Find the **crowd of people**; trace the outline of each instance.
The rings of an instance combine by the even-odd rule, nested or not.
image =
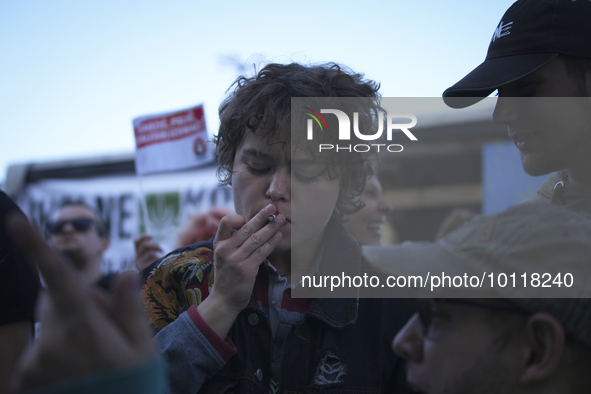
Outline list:
[[[166,254],[148,235],[136,240],[139,273],[101,274],[99,261],[109,242],[104,224],[92,207],[71,203],[60,208],[48,225],[49,245],[8,197],[0,193],[0,289],[2,296],[0,315],[0,391],[47,393],[111,392],[116,393],[249,393],[359,392],[368,393],[587,393],[591,384],[591,302],[588,296],[591,248],[591,34],[591,2],[571,0],[518,0],[505,14],[494,33],[485,61],[442,94],[449,107],[464,108],[498,91],[493,122],[506,126],[521,155],[524,170],[532,176],[552,173],[534,198],[500,213],[489,215],[462,214],[445,226],[437,242],[381,246],[381,229],[392,206],[382,195],[376,158],[372,152],[319,152],[311,148],[310,141],[292,132],[291,97],[363,97],[355,118],[360,128],[374,125],[380,108],[379,84],[341,65],[268,64],[252,77],[240,76],[220,106],[220,127],[215,139],[221,184],[232,185],[235,212],[216,213],[193,221],[178,248]],[[345,266],[363,271],[397,275],[406,272],[469,269],[541,272],[548,267],[566,267],[576,285],[561,298],[533,297],[498,286],[493,294],[469,293],[462,299],[434,295],[427,298],[368,298],[357,296],[300,298],[291,296],[302,274],[323,275]],[[337,133],[320,133],[323,143],[337,143]],[[33,341],[34,321],[40,326]]]

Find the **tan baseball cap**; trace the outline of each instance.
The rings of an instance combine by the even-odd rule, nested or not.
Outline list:
[[[440,274],[477,276],[483,284],[476,286],[455,286],[455,288],[467,292],[466,297],[481,297],[474,293],[481,290],[493,290],[492,297],[591,297],[591,214],[572,211],[562,207],[545,203],[527,203],[512,207],[502,213],[477,216],[435,243],[427,242],[411,242],[390,246],[363,246],[363,256],[373,265],[388,273],[400,275],[421,275],[425,278],[428,272],[431,276]],[[515,275],[515,285],[498,285],[499,274]],[[566,285],[554,280],[559,273],[562,279],[566,278]],[[492,272],[493,280],[492,287],[489,279]],[[540,284],[534,279],[540,274]],[[521,277],[526,273],[525,284]]]
[[[526,311],[533,312],[543,311],[554,315],[564,326],[566,331],[586,345],[591,346],[591,214],[584,212],[575,212],[559,206],[545,203],[525,203],[510,208],[502,213],[477,216],[436,243],[410,242],[392,246],[363,246],[363,256],[373,265],[391,275],[439,275],[477,277],[485,279],[483,286],[448,289],[436,289],[424,288],[419,296],[432,297],[492,297],[507,298]],[[489,286],[491,272],[494,286]],[[516,280],[514,286],[511,276],[514,272]]]

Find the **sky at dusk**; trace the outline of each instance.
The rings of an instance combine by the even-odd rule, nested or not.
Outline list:
[[[4,180],[8,165],[134,152],[132,118],[204,104],[208,129],[212,134],[218,126],[217,108],[233,81],[242,73],[250,74],[269,62],[339,62],[381,83],[383,97],[436,97],[482,61],[495,28],[513,0],[316,1],[282,2],[277,1],[211,2],[178,0],[164,1],[119,0],[115,1],[0,1],[0,110],[1,114],[0,183]]]

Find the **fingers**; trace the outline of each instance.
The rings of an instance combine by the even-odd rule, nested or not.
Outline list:
[[[136,257],[135,261],[134,259],[134,264],[137,270],[137,271],[141,271],[145,269],[160,258],[162,255],[154,251],[147,254],[145,254],[140,257]]]
[[[224,217],[220,223],[214,246],[218,250],[218,244],[224,249],[233,249],[236,253],[232,251],[222,252],[228,256],[232,254],[237,261],[245,260],[254,253],[252,252],[258,251],[258,255],[254,257],[259,263],[262,261],[261,256],[264,258],[270,254],[281,238],[280,228],[285,224],[285,216],[281,214],[276,214],[276,208],[273,204],[269,204],[249,221],[246,224],[243,216],[236,215],[232,215]],[[268,217],[272,215],[276,216],[274,220],[270,222]],[[220,245],[223,242],[224,246]]]
[[[262,245],[254,250],[258,255],[257,258],[263,260],[268,257],[275,248],[280,240],[282,239],[283,234],[278,230],[271,238]]]
[[[141,245],[137,251],[137,254],[143,256],[156,256],[157,259],[158,254],[163,252],[162,248],[160,246],[157,242],[151,241],[145,243]]]
[[[141,246],[138,252],[139,255],[154,256],[158,259],[158,254],[163,252],[163,251],[159,244],[155,242],[151,242],[149,243]],[[156,259],[152,260],[153,261]]]
[[[143,234],[134,240],[134,244],[136,249],[136,252],[143,243],[152,239],[152,236],[148,234]]]
[[[134,261],[137,270],[140,271],[142,270],[161,257],[163,251],[160,245],[156,242],[152,240],[152,235],[144,234],[134,240],[134,242],[136,253],[136,257]]]
[[[273,204],[269,204],[266,208],[262,210],[247,223],[238,230],[234,236],[237,242],[241,245],[240,249],[245,256],[249,255],[260,248],[264,245],[266,250],[270,245],[276,246],[276,242],[271,239],[278,233],[280,228],[285,224],[285,216],[281,214],[276,215],[276,208]],[[269,218],[273,214],[275,217],[270,223]]]
[[[148,251],[163,252],[160,246],[157,242],[152,240],[153,239],[151,235],[144,234],[134,240],[135,250],[136,248],[136,254],[140,254]]]
[[[262,210],[256,215],[248,222],[238,230],[235,236],[236,241],[240,244],[244,244],[248,239],[254,236],[254,240],[251,241],[254,243],[258,243],[262,244],[265,240],[257,239],[263,235],[254,235],[260,230],[269,223],[269,216],[275,214],[277,208],[272,204],[270,204]],[[269,233],[269,238],[277,231],[275,230]]]
[[[153,354],[155,350],[151,342],[151,338],[146,325],[139,295],[140,291],[139,279],[136,272],[127,271],[120,274],[117,279],[112,300],[112,311],[114,320],[121,330],[122,333],[138,350],[145,349],[144,357]]]
[[[56,308],[63,311],[74,310],[79,310],[84,307],[84,295],[78,284],[79,280],[77,278],[72,265],[61,256],[54,252],[45,242],[41,236],[29,223],[22,215],[9,214],[6,221],[7,232],[10,236],[11,240],[26,260],[32,264],[36,264],[45,281],[48,290],[55,302]]]
[[[268,223],[268,217],[276,213],[276,208],[274,204],[269,204],[248,222],[240,215],[228,215],[221,219],[216,237],[216,241],[222,241],[233,236],[236,242],[240,245],[254,233],[261,229],[264,225]],[[235,230],[238,230],[235,235]]]
[[[218,229],[214,242],[214,246],[219,243],[228,239],[233,235],[235,231],[245,225],[246,222],[243,216],[237,215],[228,215],[221,220]]]

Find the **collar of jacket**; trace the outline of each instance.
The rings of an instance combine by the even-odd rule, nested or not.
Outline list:
[[[331,219],[327,225],[327,230],[325,234],[324,244],[320,270],[320,274],[331,272],[341,274],[345,265],[350,269],[354,269],[353,275],[358,275],[361,269],[361,249],[359,243],[351,236],[342,223],[336,219]],[[318,319],[332,328],[340,329],[357,322],[359,301],[358,295],[359,291],[356,287],[350,290],[351,298],[314,298],[305,316]],[[251,310],[257,309],[254,291],[248,306]],[[259,269],[264,269],[261,264]]]
[[[538,190],[538,194],[542,196],[543,199],[559,205],[563,205],[575,211],[586,211],[591,212],[591,196],[568,182],[568,174],[564,170],[551,174],[542,184]]]
[[[320,269],[320,274],[335,274],[340,275],[346,269],[347,272],[353,272],[354,275],[359,275],[361,268],[361,251],[359,243],[351,236],[342,223],[342,222],[336,219],[331,219],[328,224],[325,236],[323,252]],[[315,317],[331,327],[340,329],[357,321],[359,301],[357,288],[353,288],[350,293],[351,298],[315,298],[311,304],[306,316]]]

